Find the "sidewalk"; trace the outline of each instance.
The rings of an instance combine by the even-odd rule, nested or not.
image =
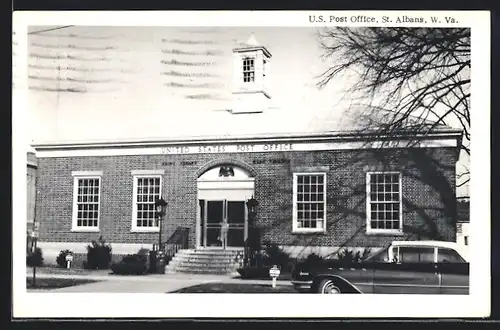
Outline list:
[[[185,273],[171,274],[153,274],[140,276],[128,275],[115,275],[109,274],[109,271],[97,271],[86,274],[63,274],[37,273],[37,278],[58,278],[87,279],[99,281],[98,282],[51,290],[46,292],[78,292],[121,293],[163,293],[172,292],[186,287],[209,283],[232,283],[262,285],[271,284],[271,279],[267,280],[248,280],[235,278],[231,275],[190,274]],[[287,280],[278,280],[278,285],[291,285],[291,282]],[[32,272],[27,271],[27,277],[32,276]],[[41,292],[38,290],[28,290],[31,292]]]

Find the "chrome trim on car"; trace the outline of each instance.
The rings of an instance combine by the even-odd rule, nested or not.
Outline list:
[[[303,289],[310,290],[313,282],[312,280],[308,281],[303,281],[293,280],[291,282],[295,288],[296,289]]]

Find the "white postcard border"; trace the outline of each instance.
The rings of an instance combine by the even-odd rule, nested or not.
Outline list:
[[[490,312],[490,201],[489,187],[490,141],[489,136],[490,90],[489,86],[490,28],[490,13],[483,11],[445,11],[439,12],[417,12],[424,16],[454,17],[459,23],[452,25],[472,28],[472,106],[476,109],[473,113],[471,170],[473,174],[470,183],[472,242],[470,247],[473,257],[471,263],[471,288],[469,296],[385,295],[344,295],[334,296],[299,294],[273,295],[257,295],[239,294],[217,295],[215,305],[213,294],[106,294],[90,293],[68,294],[46,293],[26,293],[25,286],[26,267],[24,260],[26,221],[26,138],[23,134],[26,112],[26,99],[22,89],[27,86],[26,55],[15,63],[16,76],[21,76],[20,85],[13,95],[13,238],[13,317],[65,318],[70,317],[223,317],[243,318],[248,317],[374,317],[479,317],[488,316]],[[309,22],[308,14],[375,16],[415,15],[415,12],[373,11],[336,11],[224,12],[15,12],[13,18],[19,49],[26,49],[26,33],[28,25],[88,25],[169,26],[285,26],[320,27]],[[383,23],[324,23],[323,26],[383,26]],[[430,26],[430,24],[412,23],[404,26]],[[452,26],[443,21],[432,26]]]

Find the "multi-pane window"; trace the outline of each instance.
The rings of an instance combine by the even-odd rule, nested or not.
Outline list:
[[[368,230],[377,231],[402,231],[401,203],[402,199],[401,192],[401,178],[400,173],[388,172],[390,173],[368,173],[367,178],[368,182],[367,187],[367,206]]]
[[[325,173],[308,173],[304,174],[294,174],[294,231],[323,231],[325,227],[326,199],[325,193],[326,191]]]
[[[133,227],[136,229],[145,229],[152,228],[156,229],[158,226],[155,216],[155,201],[161,197],[161,176],[153,176],[143,177],[137,176],[133,178],[135,179],[134,189],[134,220]]]
[[[246,82],[254,82],[255,78],[255,71],[254,58],[244,58],[243,61],[243,81]]]
[[[78,229],[99,229],[100,186],[100,177],[75,177],[75,202],[74,227]]]

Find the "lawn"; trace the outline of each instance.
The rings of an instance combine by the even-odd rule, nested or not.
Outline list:
[[[274,288],[270,285],[254,284],[226,283],[208,283],[204,284],[188,287],[172,292],[173,293],[298,293],[292,286],[288,285],[278,285]]]
[[[71,269],[57,267],[52,265],[45,265],[40,267],[36,267],[36,274],[55,274],[74,275],[78,275],[103,274],[107,274],[111,272],[109,269],[105,270],[91,270],[79,268],[69,268]],[[27,274],[33,274],[33,267],[27,267]]]
[[[67,287],[85,284],[98,282],[99,281],[84,279],[77,279],[55,278],[36,278],[36,286],[33,286],[33,278],[27,276],[26,281],[27,289],[34,289],[47,290]]]

